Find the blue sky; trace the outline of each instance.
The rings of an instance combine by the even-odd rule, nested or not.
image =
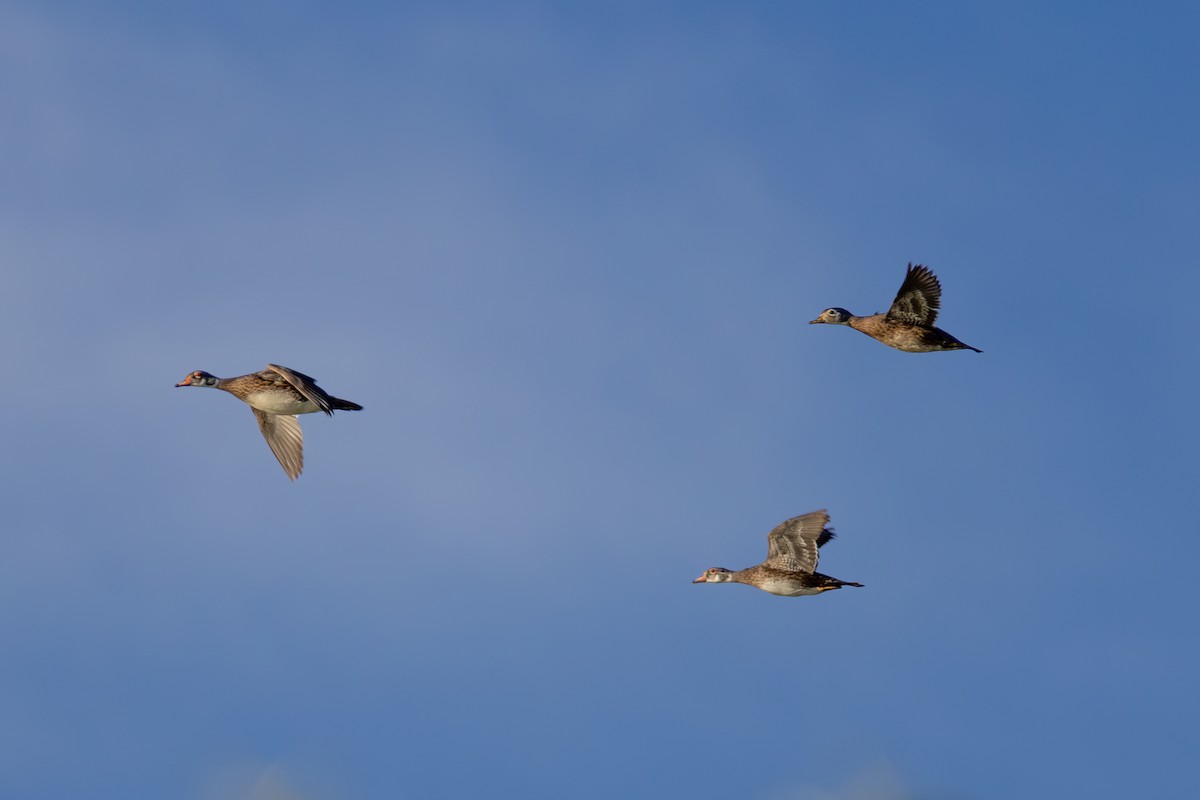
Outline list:
[[[0,329],[8,411],[0,421],[5,530],[0,568],[0,795],[27,798],[675,797],[699,793],[760,800],[908,800],[1176,796],[1196,750],[1195,451],[1198,158],[1198,13],[1185,4],[839,4],[707,3],[105,4],[0,5],[0,271]],[[172,388],[191,369],[237,376],[270,362],[296,367],[366,410],[305,419],[306,474],[290,484],[263,443],[248,409],[225,395]],[[823,552],[822,571],[867,587],[799,600],[689,581],[707,567],[757,564],[776,522],[825,506],[840,537]],[[986,353],[902,354],[848,330],[805,324],[828,305],[867,314],[887,308],[909,261],[929,263],[943,281],[942,327]]]

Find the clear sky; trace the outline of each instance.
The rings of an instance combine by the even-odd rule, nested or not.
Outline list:
[[[0,4],[0,333],[6,414],[1,417],[0,796],[27,800],[726,797],[753,800],[986,800],[1184,796],[1197,750],[1197,359],[1200,13],[1185,3],[507,3],[17,3]],[[306,474],[289,483],[243,405],[222,393],[172,388],[191,369],[239,376],[274,362],[306,372],[365,411],[304,417]],[[776,522],[827,507],[840,537],[824,549],[821,571],[866,587],[793,600],[738,586],[691,585],[702,569],[758,564]],[[889,305],[910,261],[930,264],[944,285],[941,326],[985,353],[903,354],[847,329],[805,324],[829,305],[871,314]]]

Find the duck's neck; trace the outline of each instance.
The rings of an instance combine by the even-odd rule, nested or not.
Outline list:
[[[730,577],[730,581],[750,585],[754,585],[754,573],[757,567],[751,567],[731,573]]]

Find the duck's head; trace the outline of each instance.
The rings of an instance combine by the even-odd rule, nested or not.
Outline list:
[[[850,312],[841,308],[831,307],[822,312],[818,317],[810,321],[809,324],[848,324],[852,316]]]
[[[713,583],[728,582],[732,580],[732,571],[725,568],[715,567],[707,570],[692,582],[695,583]]]
[[[204,371],[195,371],[190,373],[180,382],[176,384],[176,387],[191,386],[199,386],[212,387],[217,384],[218,378]]]

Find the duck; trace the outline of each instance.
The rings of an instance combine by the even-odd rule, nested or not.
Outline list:
[[[192,386],[222,389],[250,405],[266,441],[289,479],[296,480],[303,470],[303,438],[297,415],[321,412],[331,416],[334,410],[362,410],[362,405],[331,396],[317,385],[314,378],[283,366],[268,364],[265,370],[231,378],[219,378],[205,371],[195,371],[188,374],[176,387]]]
[[[759,565],[735,571],[720,567],[709,568],[692,583],[742,583],[775,595],[792,597],[814,595],[848,586],[861,588],[864,584],[837,579],[816,572],[820,548],[835,537],[835,531],[827,526],[830,518],[827,510],[823,509],[788,519],[777,526],[768,534],[768,554],[766,560]]]
[[[808,324],[824,324],[847,325],[897,350],[913,353],[959,350],[967,349],[979,353],[983,351],[965,343],[934,325],[940,306],[941,288],[939,280],[927,266],[910,262],[903,282],[888,312],[866,316],[855,316],[844,308],[834,307],[828,308]]]

